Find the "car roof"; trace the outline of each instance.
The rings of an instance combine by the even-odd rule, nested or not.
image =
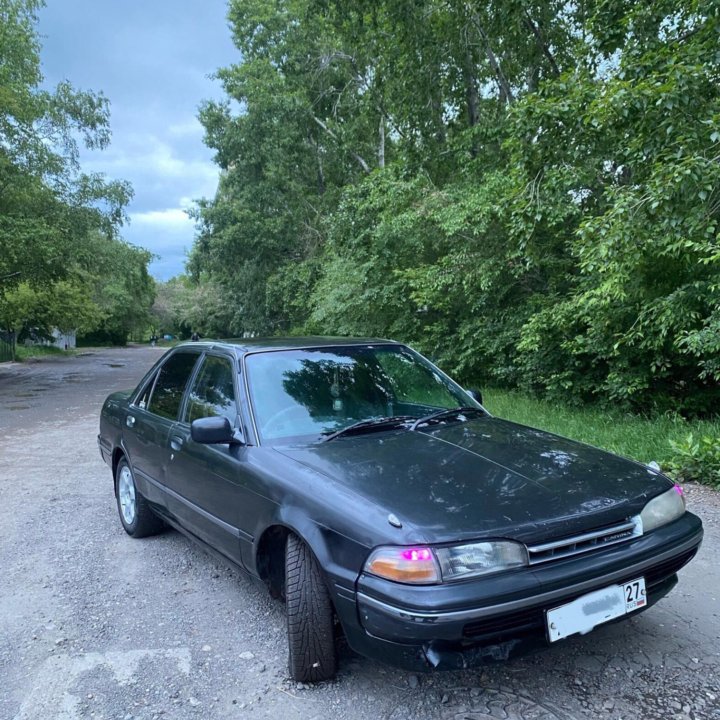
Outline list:
[[[258,352],[297,349],[331,347],[354,345],[392,344],[400,344],[395,341],[379,338],[322,336],[308,336],[306,337],[260,337],[213,340],[205,339],[201,341],[183,343],[179,346],[198,346],[208,348],[222,348],[232,350],[240,354]]]

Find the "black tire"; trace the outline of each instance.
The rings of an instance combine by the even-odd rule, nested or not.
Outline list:
[[[140,538],[157,534],[163,530],[165,526],[163,522],[151,509],[147,501],[137,490],[133,473],[127,461],[123,456],[118,463],[115,476],[115,492],[116,502],[121,523],[127,534],[134,538]],[[131,514],[128,510],[127,499],[130,491],[133,498],[134,510]]]
[[[286,546],[285,585],[289,654],[289,669],[292,679],[301,682],[316,682],[332,678],[336,674],[337,658],[334,637],[334,614],[332,604],[322,572],[315,557],[309,547],[294,534],[289,534]]]

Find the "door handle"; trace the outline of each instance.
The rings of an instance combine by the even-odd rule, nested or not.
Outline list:
[[[126,418],[126,425],[131,428],[134,427],[135,421],[135,417],[130,415],[129,414]]]
[[[184,441],[182,437],[174,435],[176,436],[171,436],[171,440],[170,444],[173,450],[180,451],[182,447]]]

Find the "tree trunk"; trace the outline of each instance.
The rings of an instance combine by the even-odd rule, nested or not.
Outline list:
[[[340,144],[340,140],[336,134],[321,120],[317,117],[313,115],[312,118],[327,134]],[[349,149],[350,153],[366,174],[370,173],[370,168],[366,161],[357,153]]]
[[[479,121],[479,98],[477,86],[477,81],[473,70],[474,66],[472,54],[469,44],[466,42],[465,55],[465,69],[464,73],[465,77],[467,103],[468,111],[468,123],[471,128],[477,125]]]
[[[320,148],[320,142],[316,143],[317,165],[318,195],[323,195],[326,189],[324,173]]]
[[[496,76],[500,91],[500,95],[501,101],[511,103],[515,99],[510,85],[490,44],[488,36],[477,14],[466,4],[466,9],[470,15],[473,23],[483,41],[486,55],[492,69]]]
[[[539,68],[537,64],[535,64],[528,69],[527,81],[528,85],[528,90],[531,94],[537,91],[539,82]]]
[[[378,164],[379,168],[385,168],[385,121],[382,115],[379,122],[379,133],[378,156]]]
[[[525,22],[527,26],[533,33],[536,39],[537,44],[539,48],[543,53],[547,59],[553,72],[556,76],[560,74],[560,71],[546,41],[545,40],[539,25],[534,22],[526,9],[523,9],[525,16]]]
[[[441,146],[444,146],[446,142],[446,128],[443,119],[443,106],[442,99],[438,90],[438,85],[433,90],[430,100],[433,122],[435,126],[435,130],[434,134],[436,142]]]

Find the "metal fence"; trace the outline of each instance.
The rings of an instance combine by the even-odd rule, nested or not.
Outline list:
[[[5,362],[14,360],[15,340],[15,333],[8,333],[0,332],[0,362]]]

